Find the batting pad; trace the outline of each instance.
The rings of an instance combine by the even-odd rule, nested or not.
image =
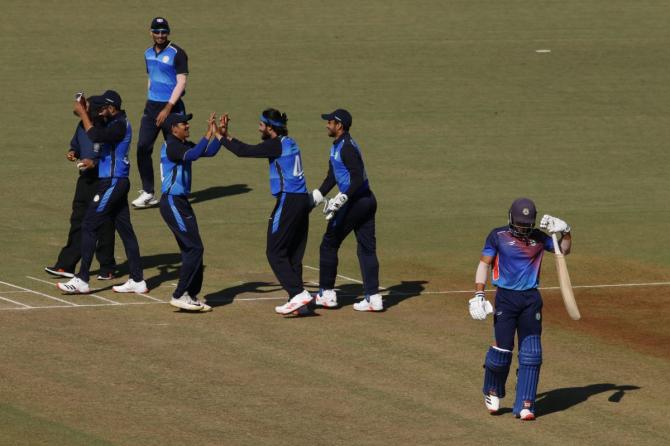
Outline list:
[[[517,382],[516,398],[513,409],[514,415],[519,415],[522,409],[527,409],[534,413],[535,411],[535,402],[539,377],[540,369],[542,362],[542,352],[540,335],[532,335],[526,337],[521,344],[519,352],[519,366]]]
[[[485,369],[483,393],[495,395],[503,399],[505,395],[505,385],[509,372],[512,359],[512,351],[500,349],[494,347],[490,347],[486,355],[484,367]]]

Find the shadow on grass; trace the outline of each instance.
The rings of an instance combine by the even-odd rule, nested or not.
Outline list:
[[[147,286],[150,290],[155,289],[165,282],[172,280],[176,281],[179,277],[179,270],[181,266],[181,255],[178,253],[171,253],[167,254],[159,254],[141,257],[141,264],[144,271],[155,267],[159,271],[158,275],[145,279]],[[117,275],[121,278],[129,273],[127,261],[117,265]],[[118,280],[113,280],[114,284],[117,284]]]
[[[536,416],[543,416],[563,411],[571,407],[584,402],[591,396],[606,392],[615,392],[609,396],[608,401],[615,403],[619,403],[625,395],[627,391],[637,390],[641,388],[633,385],[617,385],[610,383],[601,383],[580,387],[572,387],[556,389],[538,394],[536,404]]]
[[[221,186],[213,186],[199,191],[193,192],[189,195],[189,200],[191,204],[201,203],[202,202],[223,197],[241,194],[250,192],[252,189],[245,184],[231,184],[233,185]]]
[[[384,297],[384,306],[385,310],[397,305],[403,301],[420,295],[425,289],[425,285],[429,282],[422,280],[416,280],[414,281],[402,281],[398,284],[386,288],[386,294]],[[340,307],[349,306],[363,298],[365,294],[362,284],[344,284],[338,287],[338,303]]]
[[[282,287],[273,283],[256,281],[258,282],[248,282],[238,285],[226,288],[216,292],[207,294],[204,298],[209,306],[216,307],[226,305],[232,303],[235,299],[237,295],[245,293],[259,293],[257,294],[272,293],[282,291]]]

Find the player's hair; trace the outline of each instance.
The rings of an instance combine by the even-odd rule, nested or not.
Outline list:
[[[286,113],[283,113],[276,109],[270,108],[262,111],[262,116],[271,122],[265,122],[268,126],[272,127],[277,134],[281,136],[288,136],[287,121],[287,117]]]

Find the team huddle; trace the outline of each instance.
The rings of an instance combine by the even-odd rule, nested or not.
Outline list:
[[[183,101],[188,71],[188,59],[184,50],[168,40],[170,30],[167,20],[159,16],[150,23],[153,45],[144,52],[149,81],[147,100],[138,135],[137,163],[142,183],[141,195],[131,203],[136,209],[159,205],[161,218],[171,230],[180,249],[182,264],[170,304],[185,311],[206,312],[212,308],[199,297],[203,280],[203,247],[195,213],[188,200],[191,190],[193,161],[217,156],[222,146],[238,157],[266,159],[271,193],[276,200],[267,225],[266,254],[272,271],[287,294],[287,303],[274,308],[279,315],[312,315],[315,307],[338,308],[335,286],[338,264],[338,251],[345,238],[354,231],[365,297],[352,306],[356,311],[383,311],[384,305],[379,288],[379,264],[376,252],[375,219],[377,204],[368,179],[360,147],[349,133],[353,119],[348,110],[340,109],[322,115],[329,137],[334,139],[329,155],[329,169],[320,187],[308,192],[299,145],[289,134],[286,114],[270,107],[259,114],[260,144],[247,144],[231,135],[229,114],[208,116],[203,137],[193,143],[190,139],[192,114],[187,114]],[[96,253],[101,266],[99,280],[114,278],[114,230],[121,237],[130,269],[128,281],[112,288],[119,293],[148,293],[142,270],[139,244],[131,223],[128,200],[130,164],[128,158],[133,131],[122,106],[121,96],[112,89],[100,95],[75,100],[74,111],[80,119],[67,156],[80,167],[68,242],[59,255],[57,263],[46,272],[71,279],[56,285],[65,293],[89,293],[90,267]],[[492,413],[498,413],[511,363],[515,334],[519,345],[519,370],[514,415],[523,420],[535,419],[535,402],[541,362],[542,299],[538,290],[540,269],[544,251],[554,250],[553,238],[535,227],[537,210],[531,199],[517,199],[509,210],[508,225],[494,229],[487,237],[475,278],[475,296],[468,302],[471,318],[481,320],[494,313],[495,341],[486,354],[483,392],[486,408]],[[310,211],[322,204],[327,226],[320,245],[319,291],[313,295],[303,287],[302,261],[307,243]],[[566,255],[571,247],[570,227],[560,219],[545,214],[539,226],[550,234],[560,234],[559,250]],[[155,141],[161,132],[165,139],[160,151],[161,197],[156,199],[152,154]],[[486,300],[484,289],[490,271],[496,288],[495,307]],[[336,186],[338,192],[332,199],[325,198]]]

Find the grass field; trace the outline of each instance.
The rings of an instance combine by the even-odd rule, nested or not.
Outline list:
[[[234,445],[575,444],[669,444],[664,390],[670,386],[670,206],[670,154],[670,88],[667,80],[669,3],[649,0],[532,1],[456,0],[395,1],[177,2],[5,1],[1,18],[4,151],[0,171],[2,250],[0,256],[0,445]],[[194,164],[193,201],[206,251],[203,295],[216,306],[212,313],[192,315],[173,311],[166,303],[179,269],[178,247],[156,209],[131,212],[150,288],[149,296],[114,296],[107,283],[92,281],[96,296],[62,296],[41,268],[53,263],[65,240],[76,171],[64,158],[76,121],[71,112],[73,93],[97,94],[111,87],[122,94],[126,111],[137,131],[145,98],[146,80],[142,53],[151,43],[147,27],[155,14],[169,18],[173,41],[188,51],[190,71],[185,104],[195,116],[192,135],[197,137],[209,111],[231,113],[233,135],[250,142],[258,140],[257,117],[269,105],[288,112],[290,133],[300,143],[309,188],[318,186],[326,172],[329,141],[319,114],[346,106],[354,116],[352,133],[362,147],[371,184],[378,198],[377,237],[387,312],[357,315],[349,306],[361,292],[354,241],[349,239],[341,248],[339,286],[345,305],[311,318],[281,318],[272,309],[285,298],[265,260],[265,226],[274,202],[268,190],[265,162],[235,158],[227,152]],[[568,262],[583,320],[572,322],[563,310],[551,255],[543,266],[544,358],[536,422],[520,423],[509,411],[489,417],[481,401],[482,360],[491,338],[491,322],[472,321],[466,307],[480,250],[490,228],[505,224],[508,206],[518,196],[532,196],[541,212],[563,217],[574,227],[574,246]],[[318,246],[326,223],[317,212],[312,214],[304,275],[311,290],[318,279]],[[139,185],[133,139],[132,199]],[[513,379],[503,405],[512,407]],[[120,242],[116,244],[120,264],[126,259]]]

